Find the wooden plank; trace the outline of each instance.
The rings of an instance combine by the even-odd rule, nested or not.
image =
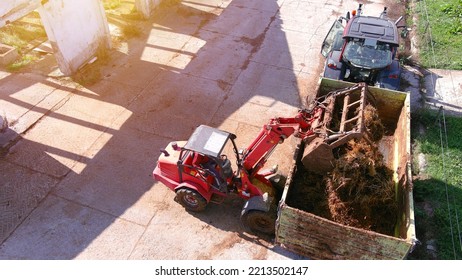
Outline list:
[[[280,210],[278,233],[278,243],[291,250],[302,255],[315,259],[401,259],[405,257],[409,251],[412,245],[405,240],[365,230],[343,225],[291,207],[287,205],[283,204]]]

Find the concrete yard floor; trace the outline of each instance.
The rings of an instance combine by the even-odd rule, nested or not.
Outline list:
[[[2,184],[2,196],[11,198],[0,214],[5,223],[0,226],[0,259],[298,259],[303,258],[287,251],[268,240],[245,233],[239,221],[243,200],[232,196],[220,204],[210,204],[203,213],[190,213],[173,200],[175,194],[162,184],[153,180],[151,173],[162,148],[174,140],[186,140],[197,125],[205,124],[235,133],[240,148],[249,144],[268,120],[276,116],[292,116],[303,105],[306,98],[314,93],[323,62],[320,52],[321,43],[335,18],[356,7],[357,2],[329,0],[193,0],[182,2],[175,6],[164,6],[145,24],[140,37],[134,38],[112,50],[109,62],[100,69],[101,80],[87,87],[69,79],[48,74],[0,72],[0,109],[11,122],[8,130],[0,135],[1,144],[9,150],[0,159],[0,180]],[[267,165],[278,164],[282,173],[287,174],[295,144],[289,140],[277,148]],[[381,1],[367,1],[367,13],[375,14],[382,9]]]
[[[28,196],[28,205],[18,205],[18,215],[27,216],[0,247],[0,259],[290,259],[299,257],[273,244],[272,240],[265,240],[245,233],[238,220],[244,201],[234,196],[219,205],[211,204],[204,213],[191,214],[174,201],[174,193],[150,176],[161,148],[172,140],[186,140],[197,125],[204,124],[225,129],[238,135],[237,144],[243,148],[256,136],[262,125],[275,116],[293,116],[307,94],[314,93],[321,63],[318,47],[335,16],[336,1],[240,1],[204,0],[185,2],[159,10],[143,29],[142,36],[132,39],[112,50],[110,62],[99,71],[103,79],[90,86],[78,85],[68,79],[45,76],[36,73],[14,74],[2,73],[2,100],[9,119],[18,119],[2,137],[20,133],[1,162],[2,176],[11,192]],[[267,166],[278,163],[282,172],[287,172],[294,146],[290,140],[279,146]],[[92,79],[83,73],[80,80]],[[309,16],[315,10],[318,17]]]

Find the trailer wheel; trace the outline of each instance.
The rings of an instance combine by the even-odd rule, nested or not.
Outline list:
[[[245,228],[255,233],[261,233],[269,235],[274,235],[275,231],[275,226],[276,216],[270,212],[266,212],[259,210],[250,210],[241,215],[241,220]]]
[[[179,189],[176,193],[176,195],[175,200],[178,202],[188,210],[191,211],[196,212],[200,212],[204,210],[207,205],[207,201],[196,191],[191,189],[182,188],[184,189]]]

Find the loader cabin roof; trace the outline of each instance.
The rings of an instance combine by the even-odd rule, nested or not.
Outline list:
[[[357,16],[350,19],[350,28],[346,32],[344,37],[359,38],[373,38],[380,42],[384,42],[392,44],[397,45],[399,44],[398,31],[396,25],[391,21],[387,19],[383,18],[372,17],[366,16]]]
[[[183,148],[184,149],[191,150],[213,157],[218,158],[226,144],[229,139],[235,139],[236,137],[234,134],[204,125],[201,125],[195,129],[195,130]]]

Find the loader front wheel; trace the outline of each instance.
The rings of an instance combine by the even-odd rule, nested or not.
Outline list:
[[[259,210],[250,210],[241,215],[241,220],[245,228],[256,234],[261,233],[268,235],[274,235],[275,231],[275,226],[276,216],[270,212],[266,212]]]
[[[186,188],[182,189],[179,189],[176,193],[176,195],[175,200],[185,207],[188,211],[199,212],[203,211],[207,205],[207,201],[196,191],[191,189],[187,189]]]

